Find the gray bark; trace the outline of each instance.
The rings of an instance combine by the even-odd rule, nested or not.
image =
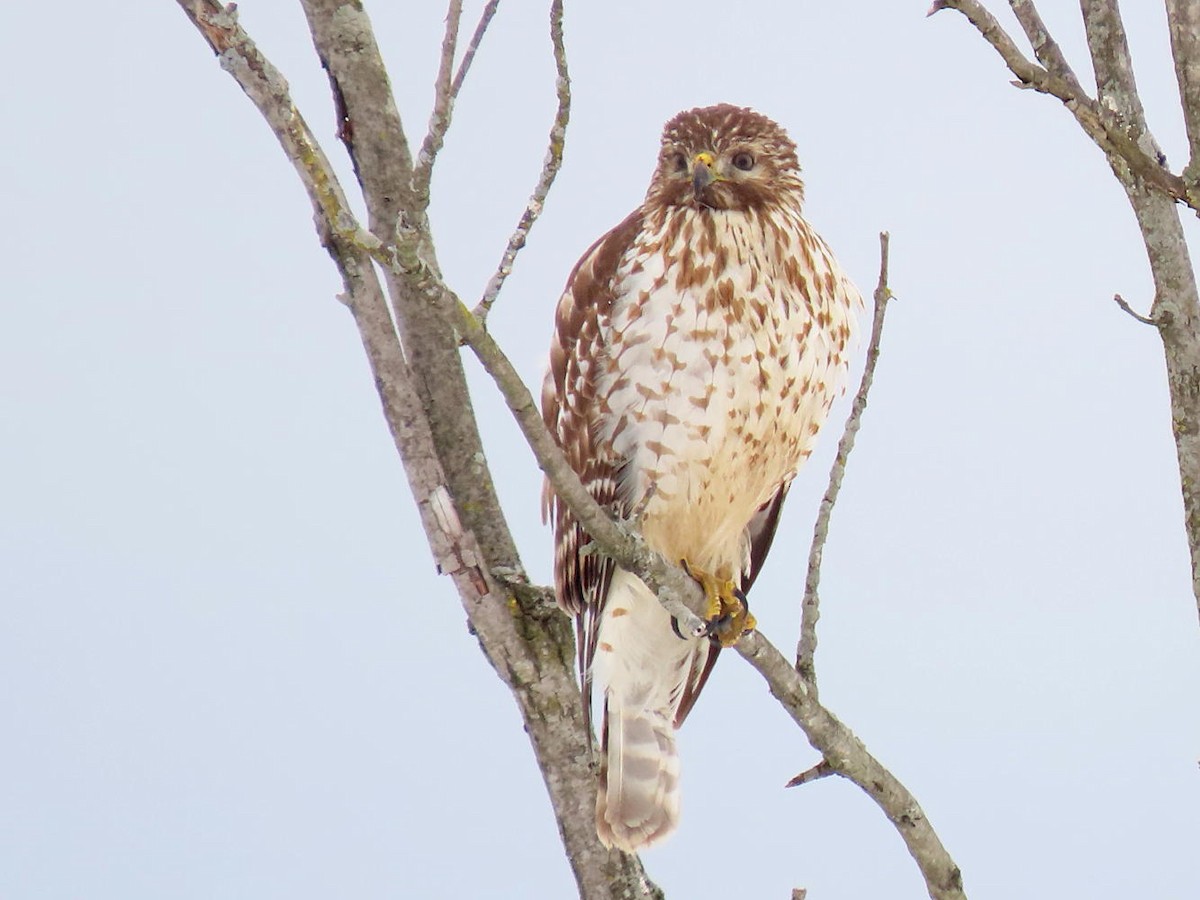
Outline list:
[[[606,850],[598,841],[593,824],[595,779],[574,677],[573,639],[566,619],[538,592],[511,593],[493,579],[492,570],[523,571],[491,484],[469,400],[454,333],[442,295],[424,202],[412,188],[412,159],[367,17],[358,3],[320,0],[305,3],[316,45],[330,75],[340,119],[338,131],[349,148],[370,214],[371,236],[358,227],[330,165],[289,97],[286,81],[258,51],[230,11],[214,0],[177,0],[266,119],[310,194],[322,240],[342,274],[346,301],[358,327],[380,398],[439,570],[452,578],[481,647],[516,699],[548,789],[568,857],[582,897],[592,900],[637,900],[662,896],[645,876],[638,858]],[[388,309],[368,248],[391,242],[399,227],[425,263],[409,278],[398,267],[383,267],[393,310]]]
[[[1103,153],[1129,200],[1139,225],[1156,288],[1149,322],[1157,328],[1163,344],[1184,511],[1184,524],[1192,565],[1192,587],[1200,616],[1200,310],[1195,273],[1184,236],[1178,206],[1181,202],[1200,214],[1197,174],[1200,163],[1200,4],[1193,0],[1166,0],[1176,72],[1192,157],[1181,175],[1171,171],[1148,126],[1137,87],[1118,0],[1081,0],[1080,7],[1095,77],[1096,98],[1087,95],[1044,26],[1032,0],[1008,0],[1041,65],[1028,60],[979,0],[935,0],[930,13],[952,8],[963,14],[1005,61],[1022,85],[1059,98]]]

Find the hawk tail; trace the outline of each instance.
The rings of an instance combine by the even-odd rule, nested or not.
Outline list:
[[[679,819],[679,766],[671,710],[649,710],[624,705],[610,694],[605,704],[599,783],[596,814],[598,835],[605,845],[631,853],[651,844],[673,831]]]
[[[653,593],[637,578],[618,568],[614,573],[598,622],[593,666],[597,680],[604,685],[599,784],[596,811],[597,833],[605,844],[631,853],[670,834],[679,819],[679,761],[676,749],[675,723],[685,691],[706,658],[708,641],[683,641],[672,631],[670,618]]]

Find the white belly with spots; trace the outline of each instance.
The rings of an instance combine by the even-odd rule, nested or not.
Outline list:
[[[847,286],[819,240],[797,267],[795,247],[780,253],[777,235],[739,213],[715,213],[718,228],[728,229],[724,246],[737,248],[718,257],[713,243],[681,234],[678,260],[659,273],[645,269],[627,274],[606,326],[610,355],[598,387],[607,404],[604,436],[627,465],[620,477],[627,504],[643,510],[642,529],[650,545],[670,559],[686,559],[709,572],[725,564],[736,573],[745,565],[745,528],[757,509],[791,478],[809,452],[844,377],[851,320],[843,295],[819,289],[823,275],[837,273],[836,290]],[[796,286],[794,270],[816,270]]]

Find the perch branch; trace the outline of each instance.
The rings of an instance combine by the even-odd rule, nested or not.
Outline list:
[[[735,645],[736,651],[764,677],[772,694],[777,698],[832,770],[851,781],[870,796],[894,825],[923,875],[932,900],[965,900],[961,872],[948,853],[914,797],[866,748],[851,730],[818,701],[809,684],[794,667],[760,632],[747,632]]]
[[[677,620],[681,633],[695,637],[706,633],[707,625],[693,610],[703,608],[703,593],[698,584],[679,567],[668,562],[648,547],[639,534],[624,523],[613,519],[589,494],[546,426],[532,396],[513,366],[476,316],[448,291],[445,299],[453,304],[456,312],[455,324],[464,341],[472,350],[499,388],[542,469],[558,495],[576,517],[599,551],[611,558],[621,567],[637,575],[657,594],[664,607]]]
[[[892,296],[888,283],[889,252],[890,236],[887,232],[880,232],[880,269],[878,283],[873,295],[874,306],[871,335],[867,350],[864,371],[831,468],[827,489],[819,507],[808,563],[802,607],[801,632],[797,652],[796,668],[805,679],[810,681],[812,690],[816,694],[814,659],[817,643],[816,627],[820,616],[819,601],[820,571],[833,508],[839,495],[848,459],[860,428],[880,351],[880,345],[887,305]]]
[[[803,677],[762,634],[748,631],[734,647],[764,677],[772,694],[779,700],[832,771],[849,779],[870,795],[896,827],[925,878],[931,896],[937,900],[964,900],[960,873],[910,792],[876,760],[846,726],[818,702],[812,681]],[[702,627],[703,623],[680,602],[696,603],[701,595],[694,581],[648,548],[640,536],[611,521],[601,508],[587,495],[544,425],[528,390],[494,341],[470,311],[457,302],[456,326],[497,384],[555,490],[583,524],[598,550],[644,580],[674,616]],[[887,237],[882,237],[881,288],[877,290],[876,323],[882,328],[881,300],[891,296],[886,283]]]
[[[961,873],[909,791],[868,751],[858,738],[819,701],[814,663],[819,606],[818,587],[824,546],[828,537],[831,512],[838,497],[847,463],[861,425],[878,358],[888,302],[893,296],[888,283],[890,238],[887,232],[880,233],[880,272],[875,292],[871,335],[863,375],[830,473],[829,484],[818,513],[806,580],[800,639],[795,667],[787,664],[782,655],[759,633],[748,634],[735,645],[737,650],[767,681],[772,694],[777,697],[823,759],[787,783],[790,788],[838,773],[854,783],[876,802],[896,828],[923,874],[931,897],[937,900],[965,900]]]
[[[212,0],[178,0],[269,122],[302,179],[326,228],[325,239],[364,264],[366,254],[415,286],[415,290],[448,308],[458,329],[500,387],[554,487],[602,550],[624,567],[642,577],[679,619],[684,631],[698,635],[705,625],[687,606],[702,602],[701,589],[682,570],[665,562],[622,524],[611,520],[583,488],[541,420],[530,394],[479,321],[446,287],[420,254],[422,236],[398,228],[396,245],[385,244],[358,226],[324,157],[289,99],[282,77],[267,65],[228,11]],[[865,749],[853,734],[823,707],[798,673],[762,635],[751,631],[740,640],[736,648],[764,677],[772,690],[834,771],[856,782],[873,797],[896,826],[924,874],[932,897],[941,900],[962,898],[961,877],[911,795]],[[458,544],[457,573],[465,596],[478,598],[471,620],[490,616],[504,620],[479,632],[511,633],[506,606],[489,602],[488,574],[478,568],[483,558],[459,524],[452,499],[443,487],[424,496],[423,514]],[[534,678],[537,673],[520,670],[519,648],[513,647],[513,658],[499,658],[513,667],[505,679]],[[385,308],[376,302],[377,326],[393,335],[389,347],[399,352]],[[406,423],[393,420],[404,411],[385,404],[394,430]],[[393,374],[408,377],[402,367]],[[422,419],[418,408],[412,418]]]
[[[547,151],[538,181],[516,228],[510,237],[496,270],[490,279],[474,312],[479,321],[486,325],[486,319],[506,279],[511,272],[517,255],[524,246],[531,228],[542,212],[545,200],[562,165],[565,137],[570,114],[571,98],[570,82],[563,36],[562,19],[563,13],[562,0],[553,0],[550,12],[550,32],[556,67],[557,109],[549,135]]]

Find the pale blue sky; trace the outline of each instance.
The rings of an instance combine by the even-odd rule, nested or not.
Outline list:
[[[5,204],[0,304],[0,898],[560,898],[575,891],[514,704],[479,652],[449,582],[436,576],[334,271],[314,237],[307,199],[265,125],[173,2],[149,4],[8,4],[2,34]],[[876,388],[827,547],[819,666],[824,700],[917,795],[978,899],[1195,897],[1199,654],[1160,346],[1154,333],[1116,310],[1114,291],[1144,311],[1153,290],[1133,218],[1103,159],[1054,100],[1014,90],[998,58],[955,13],[924,19],[927,2],[568,3],[566,27],[576,99],[561,178],[490,322],[529,382],[540,379],[556,295],[579,253],[641,200],[663,121],[680,109],[724,100],[754,106],[789,128],[806,171],[810,216],[865,291],[875,284],[878,230],[893,232],[893,306]],[[781,784],[817,759],[749,667],[730,654],[682,734],[684,817],[679,834],[643,858],[670,898],[780,898],[802,885],[814,900],[925,897],[920,877],[884,816],[853,786],[832,779],[789,792]],[[433,216],[446,277],[468,299],[480,294],[538,173],[555,98],[542,3],[505,4],[477,60],[436,174]],[[834,442],[829,433],[799,482],[753,602],[762,630],[785,651],[795,642],[803,561]],[[490,384],[475,376],[477,407],[506,508],[530,571],[548,581],[551,538],[538,519],[539,474]],[[242,22],[289,79],[302,110],[346,176],[327,92],[298,4],[244,0]],[[441,4],[370,4],[411,140],[423,134],[441,30]],[[1160,5],[1126,3],[1137,71],[1152,126],[1177,170],[1186,150]],[[1086,83],[1090,82],[1075,4],[1043,2],[1043,12]]]

